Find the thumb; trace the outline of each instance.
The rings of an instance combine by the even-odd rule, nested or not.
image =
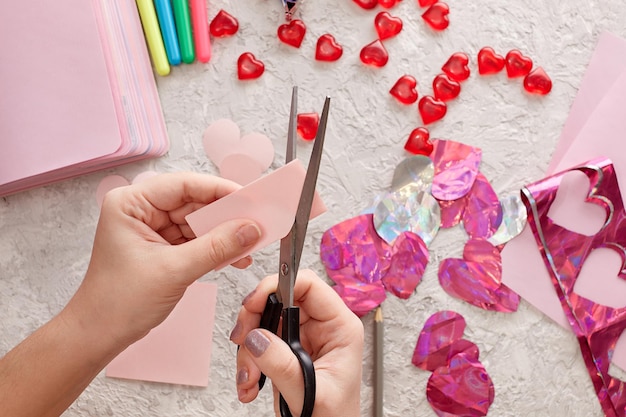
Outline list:
[[[262,234],[260,227],[255,223],[246,219],[236,219],[224,222],[207,233],[197,238],[180,245],[174,246],[175,264],[181,274],[181,278],[189,283],[220,266],[226,265],[241,259],[260,238]]]
[[[264,329],[254,329],[248,333],[244,341],[244,347],[250,354],[252,360],[263,374],[264,373],[271,380],[274,387],[280,392],[292,411],[296,411],[299,416],[303,406],[304,398],[304,383],[302,370],[299,361],[286,343],[276,335]],[[278,398],[276,396],[275,401],[275,407],[277,407]]]

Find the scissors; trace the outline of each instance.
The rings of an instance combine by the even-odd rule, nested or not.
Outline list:
[[[293,225],[290,231],[280,242],[279,273],[279,280],[276,292],[269,295],[261,320],[260,327],[271,331],[276,334],[282,317],[281,337],[288,344],[298,360],[302,369],[304,380],[304,402],[301,417],[308,417],[312,415],[316,391],[316,384],[314,366],[311,358],[301,345],[300,338],[299,308],[294,305],[294,288],[314,196],[321,158],[330,102],[330,98],[326,97],[303,186]],[[292,94],[286,157],[286,163],[294,160],[296,151],[295,142],[297,124],[297,87],[293,87]],[[286,402],[281,393],[280,398],[280,411],[282,417],[291,417],[292,415]],[[259,390],[263,387],[266,377],[262,373],[259,382]]]

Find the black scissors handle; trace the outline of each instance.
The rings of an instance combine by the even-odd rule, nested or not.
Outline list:
[[[304,399],[301,417],[311,417],[313,412],[316,390],[316,383],[315,372],[313,362],[310,356],[302,346],[299,337],[300,332],[299,307],[288,307],[283,310],[282,316],[283,320],[282,333],[282,338],[290,347],[292,351],[296,356],[302,369],[304,380]],[[293,417],[286,402],[281,393],[280,398],[280,411],[282,417]]]
[[[269,294],[264,311],[261,318],[260,327],[268,330],[276,334],[278,329],[281,315],[283,320],[282,331],[282,337],[296,356],[300,364],[303,373],[304,381],[304,402],[301,417],[311,417],[314,408],[316,389],[316,382],[314,366],[311,357],[301,345],[299,336],[300,332],[299,311],[299,307],[290,307],[283,309],[283,305],[278,299],[276,294]],[[280,398],[280,411],[282,417],[293,417],[286,402],[281,393]],[[259,390],[263,388],[266,378],[265,374],[261,374],[259,381]]]

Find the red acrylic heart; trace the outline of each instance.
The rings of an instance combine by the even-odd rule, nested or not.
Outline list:
[[[503,56],[496,54],[492,47],[483,47],[479,52],[477,57],[479,74],[483,75],[494,74],[498,73],[504,68],[505,64],[505,60]]]
[[[435,98],[431,96],[425,96],[421,98],[418,104],[418,109],[424,124],[429,124],[438,120],[444,117],[447,111],[447,106],[444,102]]]
[[[430,141],[429,136],[429,132],[426,128],[422,127],[418,127],[411,132],[407,141],[404,146],[404,149],[412,154],[429,156],[433,150],[433,145]]]
[[[377,67],[381,67],[385,65],[388,61],[389,56],[387,51],[379,38],[371,43],[362,48],[360,55],[360,59],[364,64],[373,66]]]
[[[442,71],[448,75],[452,79],[456,81],[463,81],[470,77],[470,71],[468,65],[469,61],[469,57],[464,52],[458,52],[451,55],[447,62],[442,66]]]
[[[298,49],[301,45],[306,32],[306,27],[302,20],[295,19],[287,23],[283,24],[278,27],[277,34],[279,39],[284,43],[294,47]]]
[[[315,59],[322,61],[336,61],[342,56],[343,50],[342,46],[337,43],[334,38],[331,34],[324,34],[318,39],[316,49]]]
[[[417,101],[418,95],[416,90],[417,82],[413,76],[409,75],[404,75],[399,78],[392,88],[390,90],[390,94],[403,104],[411,104]]]
[[[432,5],[438,1],[439,0],[418,0],[420,7],[427,7]]]
[[[391,16],[388,12],[382,11],[376,15],[374,22],[376,31],[377,31],[380,40],[384,40],[392,37],[397,35],[402,30],[403,26],[403,22],[399,17],[395,17]]]
[[[523,86],[524,84],[524,89],[530,93],[542,95],[546,95],[551,91],[552,87],[552,82],[550,78],[547,74],[542,67],[538,67],[531,71],[524,79]]]
[[[222,9],[217,14],[213,19],[210,24],[209,29],[212,36],[217,37],[223,37],[230,36],[236,33],[238,29],[239,25],[237,19]]]
[[[297,131],[300,136],[305,140],[310,141],[315,139],[319,123],[319,115],[316,113],[303,113],[297,115]]]
[[[354,2],[362,8],[368,10],[375,8],[378,4],[378,0],[353,0]]]
[[[443,30],[447,28],[449,24],[449,8],[447,4],[443,2],[439,1],[431,5],[422,15],[423,20],[430,25],[433,29],[438,30]]]
[[[511,78],[525,76],[531,71],[533,64],[531,58],[524,56],[519,50],[513,49],[507,53],[505,60],[506,62],[506,68],[508,77]]]
[[[445,102],[451,100],[455,98],[460,94],[461,88],[460,83],[456,81],[451,79],[447,74],[439,74],[434,78],[433,83],[433,90],[435,98],[436,98]]]
[[[382,7],[388,9],[392,8],[393,7],[401,1],[402,0],[378,0],[378,4]]]
[[[238,77],[241,80],[255,79],[259,77],[263,74],[265,68],[263,62],[257,60],[253,54],[249,52],[241,54],[237,61]]]

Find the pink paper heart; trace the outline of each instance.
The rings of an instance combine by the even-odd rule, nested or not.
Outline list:
[[[439,417],[466,416],[478,417],[486,416],[490,406],[493,402],[495,395],[494,385],[484,367],[477,359],[465,353],[459,353],[453,357],[448,365],[437,368],[430,377],[427,384],[427,399]]]
[[[459,314],[453,311],[439,311],[428,318],[421,331],[416,345],[412,359],[412,364],[421,369],[432,371],[442,366],[446,366],[454,355],[465,351],[470,357],[478,359],[479,353],[477,346],[473,343],[462,338],[466,325],[464,318]]]
[[[505,312],[512,312],[517,310],[521,297],[501,283],[502,265],[500,253],[497,248],[487,241],[482,239],[470,239],[464,247],[463,259],[447,258],[440,263],[438,274],[440,284],[448,294],[481,308],[487,310]]]
[[[206,154],[216,166],[220,167],[223,161],[227,156],[236,155],[244,155],[256,161],[263,171],[267,169],[271,164],[274,158],[274,148],[270,139],[265,135],[258,133],[250,133],[241,137],[239,128],[232,120],[226,119],[220,119],[208,126],[203,135],[203,143]]]
[[[261,177],[266,168],[261,165],[258,160],[244,154],[232,154],[223,158],[219,166],[220,176],[235,182],[241,185],[246,185],[255,180]]]

